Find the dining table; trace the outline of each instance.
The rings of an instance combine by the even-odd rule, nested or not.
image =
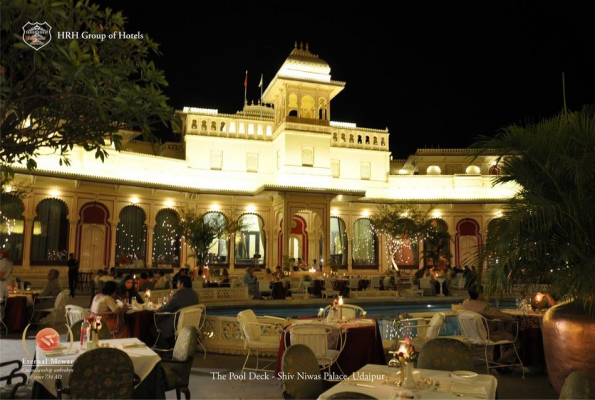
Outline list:
[[[37,292],[33,292],[29,293],[24,293],[10,294],[6,299],[5,315],[3,321],[6,325],[9,331],[16,332],[24,330],[28,323],[28,310],[33,309],[33,303],[38,294]]]
[[[501,311],[511,314],[517,322],[519,327],[518,340],[520,344],[518,351],[524,366],[533,366],[545,369],[545,356],[542,332],[541,328],[543,319],[544,313],[535,311],[527,312],[519,310],[505,309]]]
[[[35,353],[35,358],[37,366],[30,376],[33,382],[33,398],[56,398],[57,394],[55,386],[57,379],[61,379],[63,386],[67,387],[74,363],[79,356],[89,350],[81,350],[80,343],[74,343],[68,352],[68,344],[62,344],[50,352],[42,351],[37,345]],[[128,354],[133,363],[134,371],[141,381],[134,389],[135,398],[156,399],[165,399],[162,382],[164,378],[160,364],[161,357],[137,338],[118,339],[101,340],[100,345],[107,347],[117,348]]]
[[[350,392],[350,398],[356,398],[357,394],[371,396],[378,399],[458,399],[462,400],[495,399],[498,380],[493,376],[468,372],[457,374],[446,371],[423,369],[414,369],[413,376],[416,386],[408,390],[397,385],[400,380],[400,369],[381,365],[368,364],[364,366],[349,377],[321,394],[318,399],[322,400],[327,399],[338,393]],[[431,379],[434,384],[427,384]],[[427,383],[422,387],[423,383],[422,379]]]
[[[342,335],[341,340],[334,340],[334,344],[340,344],[343,340],[344,344],[343,349],[336,363],[331,367],[331,371],[337,374],[351,374],[367,364],[386,364],[381,334],[378,325],[377,320],[373,318],[358,318],[341,322],[322,318],[301,318],[286,326],[280,340],[279,349],[277,356],[275,370],[275,375],[282,371],[282,358],[285,351],[291,344],[291,339],[289,334],[285,334],[290,326],[294,324],[314,323],[328,325],[334,330],[335,336]]]
[[[154,314],[156,310],[140,309],[142,310],[129,310],[123,315],[130,332],[130,336],[138,339],[149,346],[153,346],[155,341],[151,339],[150,330],[151,326],[154,326]]]

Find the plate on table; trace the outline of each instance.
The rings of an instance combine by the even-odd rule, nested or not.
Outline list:
[[[457,379],[466,380],[472,379],[478,376],[478,374],[474,372],[470,371],[452,371],[450,376]]]

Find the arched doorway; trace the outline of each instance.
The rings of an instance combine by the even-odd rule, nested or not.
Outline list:
[[[455,261],[457,266],[463,265],[469,265],[473,264],[478,254],[479,248],[482,242],[482,238],[479,232],[479,223],[473,219],[467,218],[460,221],[459,222],[456,227],[457,231],[455,241]]]
[[[301,257],[304,261],[308,259],[308,235],[306,231],[307,226],[305,220],[301,217],[295,214],[292,218],[290,225],[289,248],[289,258],[295,258],[296,260]],[[278,248],[279,254],[282,254],[283,242],[283,235],[281,229],[279,235]],[[280,228],[282,229],[282,225],[283,221],[281,220]]]
[[[109,217],[109,212],[103,204],[93,202],[85,204],[79,211],[80,218],[77,229],[77,241],[78,245],[77,250],[81,267],[86,269],[89,268],[93,270],[102,269],[109,266],[109,239],[111,235],[111,228],[108,221]]]
[[[123,208],[120,214],[120,221],[117,228],[116,241],[116,265],[125,265],[140,262],[144,264],[146,257],[146,237],[147,231],[146,222],[146,216],[144,211],[141,207],[134,205],[130,205]]]

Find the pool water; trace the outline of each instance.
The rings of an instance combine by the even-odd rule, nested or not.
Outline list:
[[[427,312],[450,312],[452,309],[450,303],[411,304],[396,304],[383,304],[361,305],[367,312],[366,316],[376,318],[378,322],[380,330],[384,339],[391,339],[394,337],[393,326],[393,320],[399,317],[399,315],[404,313]],[[310,306],[292,307],[286,306],[274,307],[268,306],[252,308],[257,315],[262,316],[266,315],[285,318],[316,317],[321,306],[315,305]],[[231,317],[236,317],[239,312],[249,307],[242,308],[238,307],[228,308],[220,307],[222,308],[208,308],[207,315]],[[460,334],[457,318],[451,318],[446,318],[445,323],[440,332],[440,336],[446,336]],[[508,301],[500,301],[498,308],[517,308],[514,300]]]

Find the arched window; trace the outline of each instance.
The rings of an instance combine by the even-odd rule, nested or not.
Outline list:
[[[157,213],[153,237],[153,250],[152,259],[154,264],[163,264],[180,265],[180,243],[179,218],[176,212],[170,209],[163,209]]]
[[[229,261],[228,252],[228,242],[229,238],[227,234],[225,234],[219,238],[214,239],[209,246],[207,258],[204,262],[208,265],[227,265]],[[227,220],[224,214],[217,212],[209,212],[204,215],[203,218],[206,223],[213,222],[220,226],[226,226]]]
[[[431,227],[424,240],[424,247],[423,254],[426,265],[449,265],[451,257],[450,246],[450,236],[446,222],[441,219],[436,218],[431,220]]]
[[[394,260],[399,268],[419,268],[419,245],[417,240],[412,240],[409,235],[405,233],[401,237],[397,238],[397,243],[396,251],[394,255]],[[414,222],[409,219],[402,221],[406,222],[411,221],[412,223]]]
[[[124,265],[133,263],[138,260],[144,262],[146,259],[146,236],[147,230],[145,222],[146,218],[144,210],[137,206],[131,205],[123,208],[120,214],[120,221],[117,228],[116,241],[116,265]]]
[[[8,195],[3,195],[2,202],[0,206],[1,219],[0,222],[0,242],[1,252],[9,252],[9,257],[16,265],[21,265],[23,256],[23,244],[24,222],[23,214],[24,212],[24,204],[16,197]]]
[[[366,219],[359,219],[354,223],[353,244],[353,268],[368,268],[377,266],[377,241],[376,236],[372,230],[370,220]]]
[[[298,115],[298,99],[296,94],[292,93],[291,93],[288,98],[287,111],[288,109],[288,115],[291,116],[297,117]]]
[[[470,218],[466,218],[459,222],[456,227],[457,232],[456,235],[455,247],[456,265],[463,265],[467,264],[470,265],[474,264],[479,252],[482,241],[482,239],[478,222]]]
[[[67,218],[68,210],[64,202],[56,199],[47,199],[40,202],[36,209],[37,215],[34,221],[34,225],[32,234],[31,253],[31,262],[41,264],[46,263],[65,262],[68,257],[69,222]]]
[[[331,236],[330,244],[331,250],[330,255],[332,263],[344,269],[347,265],[347,240],[346,227],[344,221],[336,217],[331,217],[330,222],[330,238]]]
[[[314,117],[314,112],[315,104],[314,99],[310,96],[307,95],[302,97],[301,101],[300,114],[300,118],[306,118],[313,119]]]
[[[252,214],[245,214],[240,217],[238,222],[241,227],[241,231],[236,233],[235,250],[235,264],[255,264],[254,254],[261,255],[258,259],[258,265],[265,265],[265,245],[266,241],[264,229],[264,222],[260,216]]]

